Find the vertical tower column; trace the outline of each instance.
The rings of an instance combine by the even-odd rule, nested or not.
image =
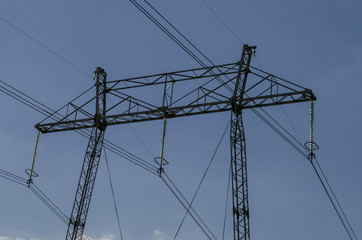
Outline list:
[[[82,240],[87,217],[95,181],[100,159],[106,125],[105,117],[106,109],[106,74],[103,69],[98,67],[95,73],[96,87],[96,106],[94,118],[94,126],[92,129],[85,155],[75,198],[71,215],[69,222],[65,240]]]
[[[256,47],[251,47],[247,45],[244,45],[241,59],[239,63],[240,65],[236,81],[233,95],[231,99],[232,110],[231,115],[230,135],[231,157],[232,179],[233,210],[234,240],[249,240],[250,238],[249,214],[247,172],[246,149],[245,135],[242,117],[242,100],[244,96],[247,77],[253,51]]]

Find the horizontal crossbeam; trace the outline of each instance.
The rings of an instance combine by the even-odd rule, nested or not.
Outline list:
[[[239,62],[235,63],[195,69],[125,79],[107,82],[105,90],[109,100],[104,121],[106,125],[114,125],[163,119],[167,114],[167,118],[172,118],[204,114],[229,111],[233,109],[232,103],[237,103],[240,109],[256,108],[316,100],[312,91],[256,68],[250,67],[249,72],[249,79],[243,96],[232,96],[239,69]],[[90,97],[79,103],[74,101],[69,103],[53,115],[61,114],[65,117],[58,121],[52,121],[52,115],[37,125],[35,127],[43,133],[57,132],[95,127],[94,115],[86,109],[93,109],[94,97]],[[166,104],[161,98],[171,84],[173,89],[172,96]]]

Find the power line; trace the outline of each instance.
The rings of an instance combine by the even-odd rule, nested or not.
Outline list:
[[[60,120],[65,118],[58,112],[61,108],[55,111],[19,90],[13,87],[1,80],[0,81],[0,91],[31,108],[36,111],[54,120]],[[111,142],[107,140],[103,140],[105,141],[104,145],[108,150],[140,167],[153,174],[157,175],[157,167],[140,158],[126,150]],[[90,135],[90,129],[84,129],[82,130],[76,130],[75,132],[88,139]],[[93,87],[83,92],[81,95],[85,94],[93,88]],[[79,98],[80,96],[76,97],[73,101]]]
[[[42,190],[33,183],[29,184],[28,183],[26,179],[11,173],[2,169],[0,169],[0,177],[11,181],[19,184],[28,188],[54,213],[64,224],[68,225],[69,219],[63,211],[58,207],[55,204]],[[89,240],[91,239],[89,237],[85,235],[84,237]]]
[[[295,135],[298,139],[300,143],[301,141],[301,140],[297,131],[294,125],[286,111],[284,107],[283,106],[279,106],[281,107],[283,112],[287,119],[294,132]]]
[[[230,121],[229,121],[218,143],[208,164],[206,169],[195,192],[191,201],[183,218],[177,230],[173,239],[175,240],[176,239],[181,228],[186,218],[186,217],[189,213],[191,207],[195,199],[208,172],[213,161],[225,135],[227,130],[228,129],[230,125]]]
[[[198,58],[197,58],[195,54],[183,44],[170,32],[158,21],[144,8],[138,3],[134,0],[130,0],[131,2],[154,23],[165,33],[178,45],[183,49],[191,56],[200,64],[203,66],[207,66]],[[146,0],[143,1],[153,10],[169,25],[184,39],[193,47],[205,58],[214,66],[215,66],[213,62],[204,54],[188,39],[168,20],[154,7]],[[244,43],[243,42],[222,19],[204,0],[202,0],[205,5],[212,11],[229,31],[242,43]],[[286,133],[294,139],[295,139],[287,130]],[[252,109],[254,113],[258,112],[254,109]],[[261,118],[261,114],[257,114],[258,117]],[[280,127],[281,125],[278,123],[273,119],[273,121],[277,123]],[[265,111],[266,110],[261,110],[268,115]],[[231,91],[232,93],[232,89],[228,89]],[[293,145],[292,141],[290,143]],[[300,142],[299,144],[303,146]],[[228,88],[228,85],[224,85],[227,86]],[[269,117],[271,117],[270,114]],[[285,130],[284,127],[283,130]]]
[[[357,238],[346,216],[345,215],[343,210],[340,205],[338,200],[335,195],[333,191],[330,187],[328,181],[325,177],[321,168],[319,167],[322,173],[322,176],[319,172],[314,164],[314,160],[316,162],[318,161],[316,159],[312,159],[311,162],[312,167],[316,174],[324,189],[326,194],[339,218],[342,224],[350,239],[353,240],[353,237],[357,240]]]
[[[69,221],[69,218],[53,203],[44,193],[40,191],[40,189],[35,186],[37,185],[31,184],[29,187],[34,194],[53,212],[59,219],[67,225],[68,225]]]
[[[174,41],[189,54],[192,53],[192,56],[197,56],[194,54],[184,45],[171,33],[158,21],[145,9],[138,3],[134,0],[130,0],[131,2],[154,23],[163,31]],[[212,61],[208,58],[193,44],[192,44],[190,40],[188,39],[169,21],[146,0],[144,0],[148,6],[152,8],[158,15],[178,33],[192,46],[203,56],[213,65],[214,65]],[[224,25],[226,27],[237,37],[240,42],[242,42],[242,41],[221,18],[204,0],[202,0],[207,7],[213,12]],[[195,60],[203,66],[205,66],[205,65],[201,60],[196,57],[196,59],[194,58]],[[289,142],[292,146],[295,145],[292,141],[288,140],[285,136],[281,135],[285,140]],[[255,114],[260,118],[262,118],[261,114],[257,114],[257,110],[253,109],[252,109]],[[290,133],[283,128],[288,135],[295,139]],[[294,148],[298,151],[302,151],[302,150],[294,146]],[[266,111],[262,109],[262,111],[271,117],[270,115],[265,112]],[[272,123],[271,125],[269,121],[268,125],[272,128]],[[275,122],[281,127],[280,123],[279,125],[273,118],[274,123]],[[264,117],[264,120],[262,119],[265,123],[266,122]],[[301,143],[298,144],[303,146]]]
[[[86,76],[91,78],[92,80],[92,76],[87,73],[80,68],[74,64],[70,62],[70,61],[63,57],[59,54],[52,50],[44,44],[33,37],[21,29],[4,18],[0,16],[0,19],[7,24],[30,39],[31,40],[55,56],[60,59],[64,62],[71,66]]]
[[[330,189],[333,196],[337,201],[338,206],[341,211],[341,212],[349,227],[351,231],[353,236],[357,239],[357,237],[350,223],[337,198],[324,172],[316,158],[315,158],[318,168],[319,168],[322,175],[326,182],[329,189]]]
[[[107,170],[110,184],[110,186],[112,194],[113,202],[115,210],[118,226],[119,231],[121,240],[123,240],[122,228],[121,227],[118,211],[118,208],[116,202],[114,190],[112,181],[112,177],[111,176],[109,164],[106,152],[106,149],[104,149],[104,155],[105,157]]]
[[[190,204],[174,183],[165,172],[161,177],[161,178],[168,188],[176,198],[183,207],[184,207],[186,211],[190,205]],[[191,206],[189,214],[195,222],[200,228],[206,236],[207,238],[211,240],[212,239],[216,240],[216,237],[197,213]]]
[[[201,0],[204,4],[217,18],[222,24],[225,27],[229,30],[232,34],[236,38],[242,43],[244,44],[244,43],[241,39],[228,25],[219,15],[205,0]]]
[[[133,133],[137,138],[142,145],[148,153],[154,160],[155,158],[155,157],[152,153],[149,147],[147,147],[147,146],[140,136],[137,133],[133,127],[129,124],[127,124]]]
[[[134,0],[128,0],[136,7],[148,18],[161,30],[173,41],[191,57],[198,63],[203,67],[207,67],[207,65],[195,54],[173,34],[154,17],[153,18],[152,14],[148,11],[136,1]],[[184,34],[183,34],[168,20],[158,11],[146,0],[143,1],[153,10],[169,25],[187,42],[198,52],[205,58],[215,67],[215,64],[193,44],[192,44],[190,40],[186,38]],[[224,84],[223,80],[218,76],[216,78],[219,82]],[[231,92],[234,91],[227,85],[224,86]],[[217,69],[221,72],[218,68]],[[213,71],[210,72],[213,73]]]
[[[228,29],[237,40],[239,40],[240,43],[244,44],[244,43],[241,39],[231,28],[220,16],[205,0],[201,0],[208,9],[213,13],[226,29]],[[299,140],[300,143],[300,139],[296,130],[294,126],[286,112],[282,105],[281,107],[289,122],[291,126]],[[262,68],[260,62],[256,56],[255,58],[260,68],[261,70]],[[263,108],[262,111],[264,111]],[[288,134],[288,135],[292,136],[289,134]],[[294,138],[293,135],[292,138]],[[278,122],[277,124],[279,125]]]
[[[226,195],[225,207],[224,214],[223,228],[222,235],[222,240],[226,239],[225,238],[226,221],[227,217],[227,213],[229,197],[230,186],[232,170],[232,164],[230,164],[228,178],[227,188]]]
[[[222,24],[240,43],[244,44],[244,43],[241,39],[232,29],[222,18],[208,3],[204,0],[201,0],[204,4],[217,18]],[[256,60],[260,68],[262,68],[260,63],[257,57],[255,57]]]
[[[27,186],[27,180],[24,178],[18,176],[7,171],[0,169],[0,177],[4,178],[5,179],[9,180],[15,183],[25,186]]]
[[[241,39],[232,29],[221,17],[206,1],[207,0],[201,0],[208,9],[213,13],[226,29],[228,29],[231,34],[241,43],[244,44],[244,43]],[[300,139],[296,130],[294,126],[286,112],[282,105],[281,107],[289,122],[292,128],[299,140],[300,143]],[[261,70],[262,68],[260,62],[256,56],[255,59],[257,62],[260,68]],[[275,120],[272,121],[274,121],[279,125]],[[289,133],[287,134],[291,136]],[[262,111],[264,111],[263,108]],[[293,135],[292,138],[294,138]]]
[[[4,170],[0,169],[0,177],[4,178],[21,185],[29,188],[50,210],[64,222],[67,224],[67,220],[68,220],[67,216],[49,199],[36,185],[32,183],[28,184],[28,182],[26,179],[16,175]]]

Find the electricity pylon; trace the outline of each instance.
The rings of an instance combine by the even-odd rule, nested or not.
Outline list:
[[[241,60],[235,63],[193,69],[167,73],[110,81],[106,81],[106,73],[99,67],[95,73],[95,83],[96,94],[86,101],[78,103],[79,99],[74,100],[35,126],[42,133],[76,130],[88,128],[92,129],[82,169],[67,233],[66,240],[82,239],[91,198],[98,167],[105,130],[107,126],[137,122],[167,119],[181,117],[219,112],[231,112],[230,138],[232,173],[233,217],[234,240],[250,240],[246,150],[244,127],[242,115],[244,109],[255,108],[317,100],[312,91],[251,66],[251,59],[256,47],[244,44],[242,53]],[[163,156],[161,156],[158,174],[162,174],[163,169],[162,164]],[[54,122],[54,116],[61,116],[66,116]],[[94,109],[95,103],[95,114],[89,109]],[[114,101],[105,102],[110,98]]]

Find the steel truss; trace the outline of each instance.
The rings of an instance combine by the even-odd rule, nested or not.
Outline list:
[[[94,121],[95,125],[92,129],[87,148],[80,176],[76,194],[66,236],[66,240],[79,240],[83,239],[83,234],[85,226],[89,207],[99,164],[106,126],[104,119],[105,119],[106,93],[105,89],[106,83],[106,74],[103,69],[97,68],[95,73],[96,85],[96,113],[94,116]]]
[[[96,75],[96,96],[89,96],[83,95],[63,107],[35,126],[41,133],[47,133],[92,128],[92,132],[87,149],[77,191],[66,239],[81,239],[84,228],[100,157],[105,128],[110,125],[114,125],[137,122],[166,119],[219,112],[231,112],[230,144],[231,150],[233,208],[234,240],[250,240],[248,192],[245,136],[242,115],[244,109],[254,108],[310,101],[316,99],[312,91],[249,65],[255,48],[244,44],[241,60],[235,63],[186,70],[111,81],[106,82],[106,75],[102,68],[97,68]],[[161,152],[159,175],[163,171],[162,167],[164,159]],[[66,116],[59,120],[55,121],[53,116]],[[96,113],[92,114],[94,108],[96,104]],[[106,104],[106,98],[111,100]]]
[[[246,240],[250,240],[249,212],[248,195],[247,172],[246,149],[245,135],[242,117],[242,113],[243,105],[242,101],[237,99],[244,99],[247,78],[250,71],[250,64],[253,51],[256,47],[252,47],[244,45],[237,78],[234,89],[234,93],[231,99],[232,110],[231,113],[230,136],[231,155],[232,183],[233,207],[233,219],[234,239],[238,240],[242,239]]]

